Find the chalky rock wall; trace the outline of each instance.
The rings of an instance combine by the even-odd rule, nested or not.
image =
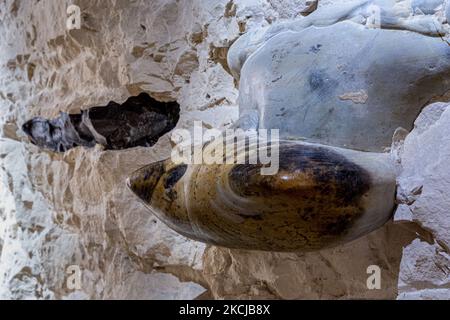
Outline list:
[[[209,246],[179,236],[153,217],[125,187],[126,176],[140,166],[168,157],[171,147],[170,134],[163,136],[154,147],[116,151],[76,148],[63,155],[45,152],[31,145],[19,128],[24,121],[34,116],[55,117],[60,111],[74,112],[96,105],[105,105],[111,100],[120,102],[143,91],[162,101],[178,101],[181,106],[181,118],[177,128],[191,128],[194,120],[202,120],[206,127],[227,128],[236,120],[238,91],[226,63],[227,50],[240,33],[285,19],[297,18],[306,7],[304,0],[174,0],[130,1],[2,0],[0,7],[0,299],[135,299],[269,298],[284,299],[323,298],[341,299],[354,298],[450,298],[450,199],[447,195],[450,187],[450,110],[445,103],[433,104],[424,110],[411,133],[397,131],[392,151],[399,173],[398,209],[394,221],[364,238],[344,246],[316,253],[290,254],[238,251]],[[71,4],[79,5],[82,11],[82,30],[66,31],[66,7]],[[371,265],[378,265],[382,272],[381,290],[368,290],[366,269]],[[71,265],[81,270],[81,282],[75,288],[67,283]]]

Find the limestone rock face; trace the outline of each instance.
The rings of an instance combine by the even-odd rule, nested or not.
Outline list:
[[[450,204],[448,194],[450,177],[449,164],[450,159],[449,138],[450,109],[448,104],[442,103],[436,103],[426,107],[416,121],[414,129],[406,138],[399,151],[400,157],[401,172],[398,181],[398,200],[400,204],[395,217],[397,221],[413,221],[422,229],[422,236],[413,242],[404,249],[401,272],[399,278],[399,289],[401,298],[431,298],[435,295],[439,298],[450,299],[450,276],[449,272],[450,262],[450,213],[449,209]]]
[[[185,4],[169,1],[112,2],[106,7],[104,1],[75,1],[83,13],[82,30],[66,30],[66,10],[71,1],[3,1],[0,5],[1,24],[0,91],[1,116],[0,167],[0,235],[2,247],[0,262],[0,297],[29,299],[60,298],[140,298],[179,298],[192,299],[205,292],[201,271],[204,245],[187,240],[168,229],[148,213],[126,188],[125,179],[129,173],[144,165],[168,157],[171,143],[168,136],[162,137],[153,148],[137,148],[122,152],[76,148],[63,155],[45,152],[31,145],[19,128],[27,120],[36,116],[53,119],[61,112],[76,113],[82,109],[115,101],[121,104],[129,97],[145,91],[160,101],[180,100],[183,110],[183,119],[179,126],[190,126],[191,119],[203,119],[207,125],[216,126],[230,122],[237,110],[234,104],[237,94],[231,77],[220,64],[211,61],[212,48],[223,48],[239,33],[236,18],[224,18],[226,3],[212,2],[206,7],[202,1]],[[75,265],[81,270],[81,285],[75,289],[67,285],[69,267]],[[229,29],[230,35],[221,32]]]
[[[445,228],[445,178],[437,182],[438,171],[444,178],[446,173],[444,134],[448,127],[448,117],[433,115],[424,118],[440,119],[420,135],[415,129],[404,145],[399,141],[396,150],[406,168],[398,182],[405,191],[400,193],[399,199],[418,197],[405,177],[425,182],[419,210],[409,201],[402,202],[405,214],[426,225],[426,232],[414,222],[389,224],[376,232],[347,245],[317,253],[299,254],[264,253],[208,247],[185,238],[168,229],[147,211],[126,188],[125,177],[138,168],[167,157],[171,147],[170,134],[163,137],[151,148],[137,148],[121,151],[75,148],[63,155],[43,151],[31,145],[19,128],[27,120],[36,116],[54,118],[61,112],[76,113],[82,109],[115,101],[122,104],[129,97],[144,91],[160,101],[177,101],[182,109],[178,128],[190,128],[194,120],[203,120],[206,127],[227,128],[236,120],[238,92],[226,60],[228,48],[243,32],[262,29],[276,22],[304,19],[301,13],[310,7],[302,0],[271,1],[267,0],[123,1],[83,0],[71,1],[43,0],[39,1],[7,0],[0,4],[0,298],[27,299],[78,299],[99,298],[147,299],[158,298],[169,299],[205,297],[216,298],[393,298],[421,298],[449,297],[446,277],[448,232]],[[82,30],[66,31],[66,9],[69,4],[79,5],[82,13]],[[378,264],[382,273],[382,290],[367,290],[367,268]],[[67,285],[72,265],[81,271],[80,286]],[[437,172],[433,180],[423,173],[424,164],[414,161],[418,154]],[[331,1],[319,1],[321,8]],[[417,230],[424,236],[416,240]]]
[[[251,252],[225,249],[213,247],[207,249],[204,261],[204,274],[214,296],[221,298],[234,298],[309,299],[347,299],[351,298],[376,299],[395,299],[397,295],[398,275],[403,246],[414,239],[414,234],[401,226],[389,224],[368,236],[341,247],[312,253],[298,254]],[[371,265],[378,265],[382,271],[382,283],[381,290],[367,290],[367,268]]]

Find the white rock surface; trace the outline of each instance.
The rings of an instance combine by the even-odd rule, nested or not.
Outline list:
[[[0,83],[2,140],[1,145],[1,229],[2,249],[0,261],[0,298],[180,298],[193,299],[204,292],[200,273],[204,245],[182,238],[154,219],[124,186],[125,178],[130,172],[147,163],[166,157],[170,150],[170,140],[167,136],[151,149],[138,148],[124,152],[77,149],[62,155],[46,153],[30,145],[17,128],[27,119],[36,115],[51,117],[62,111],[75,111],[95,105],[103,105],[111,100],[123,101],[131,94],[145,89],[160,99],[179,98],[183,103],[183,121],[179,126],[188,126],[190,119],[200,118],[212,126],[231,120],[237,109],[233,104],[237,94],[232,80],[222,67],[208,60],[212,40],[200,39],[197,44],[190,41],[203,33],[220,43],[217,36],[203,29],[207,24],[215,26],[217,16],[225,13],[225,4],[193,2],[189,5],[172,1],[139,1],[135,2],[111,1],[107,7],[103,1],[77,1],[83,12],[83,29],[70,31],[65,30],[67,1],[48,0],[39,2],[7,1],[0,3],[1,27],[1,72]],[[67,288],[66,268],[71,265],[78,265],[82,272],[82,286],[76,294]],[[200,101],[187,100],[195,93]],[[199,101],[208,107],[198,111]],[[215,94],[207,98],[207,91]],[[211,117],[212,108],[217,118]]]
[[[0,298],[27,299],[83,299],[94,298],[153,299],[193,299],[199,296],[219,298],[396,298],[399,284],[401,297],[412,298],[446,297],[448,282],[447,246],[449,241],[445,218],[447,171],[445,142],[450,116],[444,114],[426,131],[408,136],[401,159],[405,167],[399,183],[407,199],[412,187],[423,184],[422,194],[414,204],[405,201],[403,208],[412,210],[411,216],[430,232],[436,241],[429,243],[416,239],[416,230],[409,230],[401,224],[391,224],[364,238],[342,247],[306,255],[248,252],[205,246],[177,235],[154,218],[125,188],[124,179],[134,169],[167,156],[170,150],[170,136],[165,136],[153,149],[138,148],[121,152],[75,149],[63,155],[44,152],[29,144],[18,128],[26,120],[34,116],[52,117],[63,111],[71,112],[96,105],[104,105],[111,100],[119,102],[143,90],[162,100],[177,100],[183,108],[179,128],[190,128],[194,120],[203,120],[206,126],[224,128],[237,118],[237,91],[225,61],[228,46],[245,30],[266,26],[276,20],[296,18],[305,7],[303,0],[211,0],[177,1],[173,0],[131,1],[78,0],[73,2],[81,7],[83,14],[82,30],[65,30],[67,0],[4,0],[0,5]],[[379,265],[382,271],[382,290],[368,290],[366,286],[368,265]],[[67,287],[67,268],[72,265],[80,266],[82,281],[78,291]],[[426,175],[419,159],[428,160],[427,172],[435,170],[435,175]]]
[[[404,249],[399,278],[399,298],[406,299],[427,298],[450,299],[450,200],[448,193],[450,186],[450,172],[449,168],[450,158],[450,109],[448,104],[442,103],[435,103],[425,108],[417,119],[413,130],[406,138],[399,151],[401,171],[398,180],[398,200],[400,204],[395,216],[395,221],[413,221],[421,230],[421,237],[415,240]]]

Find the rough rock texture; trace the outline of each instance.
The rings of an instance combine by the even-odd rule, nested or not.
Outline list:
[[[82,30],[65,30],[67,0],[5,0],[0,5],[0,298],[44,299],[129,298],[187,298],[205,297],[224,298],[396,298],[398,281],[402,295],[410,293],[409,297],[445,297],[446,243],[448,234],[430,219],[425,223],[439,244],[416,239],[416,229],[410,231],[402,225],[389,224],[375,233],[348,245],[322,252],[303,255],[249,252],[205,246],[177,235],[154,218],[127,190],[124,181],[128,174],[139,167],[168,156],[171,144],[169,135],[162,137],[154,147],[115,151],[76,148],[62,155],[45,152],[31,145],[18,128],[28,119],[37,116],[52,118],[62,112],[77,112],[81,109],[114,101],[120,102],[143,91],[162,101],[178,101],[182,107],[179,128],[190,128],[194,120],[204,120],[205,126],[221,128],[229,126],[237,117],[237,90],[226,61],[227,48],[244,31],[265,26],[277,20],[297,18],[306,7],[303,0],[258,0],[130,1],[76,0],[83,13]],[[424,198],[422,220],[427,213],[437,212],[436,219],[444,218],[445,196],[432,190],[446,192],[444,180],[427,184],[430,196],[441,196],[439,208]],[[374,264],[380,266],[382,273],[382,290],[368,290],[366,268]],[[82,273],[81,287],[74,291],[67,286],[67,266],[78,265]],[[445,150],[438,144],[446,136],[440,133],[449,122],[443,116],[430,141],[444,160]],[[426,153],[417,143],[411,150],[406,143],[403,162],[408,156],[413,162],[418,151]],[[438,162],[439,156],[428,159],[444,172],[446,164]],[[423,255],[413,248],[418,245]]]
[[[208,34],[215,39],[216,48],[226,44],[227,35],[215,36],[213,30],[202,30],[207,25],[222,31],[225,21],[215,22],[216,17],[225,13],[225,4],[193,2],[189,5],[163,1],[111,1],[107,7],[103,1],[77,1],[83,12],[83,29],[68,32],[65,28],[67,1],[5,1],[0,4],[1,22],[1,75],[0,83],[2,140],[1,145],[1,213],[0,236],[3,248],[0,263],[0,297],[8,298],[194,298],[204,292],[199,274],[204,246],[182,238],[151,217],[126,188],[125,179],[128,174],[143,165],[168,156],[170,149],[169,137],[163,137],[153,149],[138,148],[122,152],[104,152],[98,148],[94,150],[75,149],[63,155],[46,153],[30,145],[17,128],[32,116],[55,117],[60,111],[74,112],[93,105],[103,105],[112,100],[120,102],[144,89],[160,100],[172,100],[177,96],[183,103],[183,111],[194,116],[184,115],[181,125],[188,126],[191,118],[201,118],[212,126],[219,125],[218,121],[230,122],[237,109],[232,104],[237,95],[233,82],[222,66],[210,61],[211,40],[207,40]],[[67,289],[66,268],[70,265],[79,265],[82,271],[82,287],[77,293]],[[212,108],[219,119],[211,119]],[[192,96],[201,97],[194,101],[188,101]],[[205,109],[197,111],[202,104]],[[237,37],[238,30],[231,35]]]
[[[212,247],[207,249],[204,261],[204,274],[210,286],[213,296],[223,298],[248,298],[303,299],[341,299],[358,298],[392,299],[396,297],[399,266],[403,245],[412,239],[411,233],[400,227],[389,224],[380,230],[366,237],[344,246],[316,253],[300,254],[261,253],[225,249]],[[382,290],[368,290],[366,286],[367,275],[366,270],[369,265],[378,265],[382,270]]]
[[[398,149],[401,173],[398,179],[398,199],[400,204],[395,217],[395,221],[414,221],[422,230],[423,237],[415,240],[404,249],[399,280],[399,286],[400,298],[441,298],[450,299],[450,199],[448,195],[450,180],[450,172],[449,168],[450,158],[450,108],[448,104],[442,103],[436,103],[426,107],[415,123],[415,127]]]

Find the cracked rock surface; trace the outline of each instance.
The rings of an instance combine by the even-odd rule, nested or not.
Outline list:
[[[411,134],[397,142],[394,149],[399,171],[399,206],[395,221],[367,236],[344,246],[320,252],[304,254],[261,253],[210,247],[178,235],[154,218],[126,188],[125,179],[130,173],[146,164],[168,157],[171,149],[170,134],[165,135],[151,148],[138,147],[122,151],[103,150],[99,145],[92,149],[74,148],[63,154],[47,152],[31,145],[19,127],[33,117],[56,118],[60,112],[77,113],[90,106],[105,105],[110,101],[122,102],[145,91],[160,102],[178,101],[181,111],[177,128],[190,129],[196,120],[202,120],[206,127],[227,128],[238,118],[238,91],[225,59],[229,47],[244,31],[265,27],[277,21],[301,18],[311,7],[302,0],[210,0],[178,1],[172,0],[138,1],[105,0],[44,0],[38,1],[4,0],[0,5],[0,298],[31,299],[121,299],[270,298],[296,299],[307,298],[449,298],[449,262],[448,201],[446,195],[450,181],[447,161],[450,155],[447,145],[450,115],[443,104],[424,110]],[[80,6],[82,13],[82,30],[66,31],[66,7],[72,3]],[[367,290],[366,271],[369,265],[378,265],[382,272],[382,290]],[[81,269],[81,285],[74,290],[67,285],[68,267],[74,265]]]
[[[450,299],[450,201],[448,194],[450,179],[449,163],[450,159],[450,132],[449,128],[450,118],[450,109],[447,103],[435,103],[425,108],[416,121],[414,128],[401,145],[399,150],[401,171],[398,181],[398,198],[399,206],[395,218],[399,223],[411,221],[420,227],[427,236],[418,238],[404,248],[399,277],[399,288],[400,298],[408,299],[417,298],[435,298]]]

